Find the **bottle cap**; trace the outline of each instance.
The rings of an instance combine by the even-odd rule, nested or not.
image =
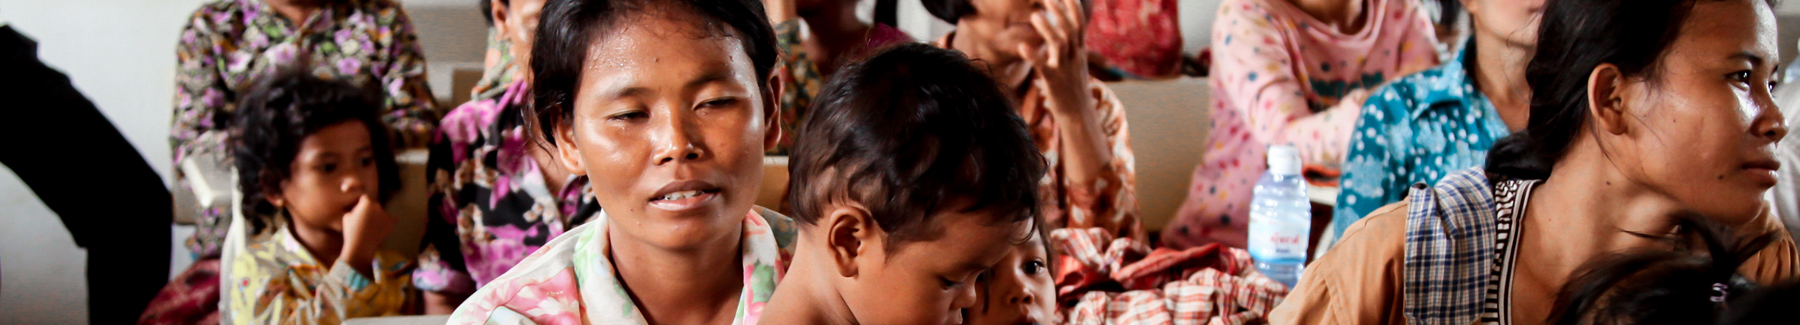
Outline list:
[[[1275,175],[1288,176],[1301,175],[1301,164],[1298,151],[1295,147],[1287,145],[1271,145],[1268,150],[1267,157],[1267,163],[1269,168],[1269,172]]]

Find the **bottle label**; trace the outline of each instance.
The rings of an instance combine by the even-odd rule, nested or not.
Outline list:
[[[1309,237],[1310,220],[1294,220],[1298,218],[1283,218],[1268,216],[1258,215],[1252,217],[1248,228],[1249,250],[1253,258],[1264,262],[1289,261],[1299,262],[1304,260],[1309,242]]]

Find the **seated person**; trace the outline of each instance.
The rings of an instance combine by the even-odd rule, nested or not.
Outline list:
[[[1027,238],[1037,208],[1036,183],[1044,174],[1043,160],[1028,138],[1025,126],[995,82],[960,53],[923,44],[899,45],[845,69],[829,83],[801,128],[790,163],[789,201],[800,229],[792,272],[764,310],[768,324],[933,324],[960,323],[962,310],[974,306],[973,284],[979,274],[996,265],[1015,244]]]
[[[1265,158],[1269,145],[1291,145],[1299,149],[1303,164],[1336,165],[1342,161],[1365,94],[1386,81],[1438,65],[1436,30],[1416,0],[1223,0],[1214,22],[1212,44],[1210,129],[1202,163],[1194,170],[1186,199],[1162,234],[1163,243],[1183,248],[1216,242],[1235,247],[1244,246],[1253,186],[1266,169]]]
[[[1086,25],[1082,6],[1077,0],[923,0],[923,4],[933,16],[958,27],[931,44],[961,52],[978,62],[1016,106],[1019,115],[1025,120],[1034,144],[1044,156],[1048,167],[1046,179],[1040,181],[1041,211],[1049,228],[1105,228],[1116,236],[1148,240],[1141,223],[1135,189],[1135,166],[1125,109],[1109,88],[1088,74],[1087,52],[1082,31]]]
[[[521,75],[528,70],[530,66],[516,62],[515,56],[529,52],[530,46],[528,41],[524,44],[513,44],[523,39],[531,37],[534,33],[539,14],[546,0],[477,0],[487,27],[486,50],[484,54],[484,63],[483,74],[470,91],[469,102],[489,101],[500,97],[517,81],[530,79]]]
[[[468,102],[446,114],[432,146],[426,179],[431,188],[425,240],[413,281],[424,293],[426,314],[448,314],[476,289],[490,282],[550,240],[576,226],[601,208],[587,187],[587,177],[570,174],[557,159],[548,145],[538,141],[526,123],[525,111],[531,102],[528,78],[513,79],[500,97]],[[541,0],[513,0],[495,7],[494,28],[512,53],[507,64],[527,66],[538,13],[545,2]]]
[[[1529,111],[1529,88],[1524,77],[1524,69],[1535,47],[1537,24],[1544,0],[1459,0],[1466,2],[1475,31],[1455,59],[1429,70],[1401,78],[1377,89],[1365,103],[1350,139],[1331,225],[1317,245],[1322,253],[1352,223],[1380,207],[1403,199],[1409,186],[1418,183],[1431,184],[1450,172],[1480,166],[1495,141],[1525,127]]]
[[[236,104],[243,99],[239,92],[276,68],[304,63],[308,72],[339,77],[359,85],[378,85],[382,91],[380,121],[393,130],[406,147],[424,146],[439,115],[425,79],[426,65],[410,20],[394,0],[292,1],[248,0],[213,0],[192,15],[177,45],[176,99],[170,138],[176,166],[186,158],[222,151]],[[201,212],[196,231],[187,244],[195,256],[218,255],[230,222],[230,214],[221,207]],[[176,186],[189,187],[187,178],[176,169]]]
[[[1296,288],[1270,315],[1271,324],[1469,324],[1487,320],[1503,323],[1535,323],[1548,317],[1556,292],[1585,261],[1619,251],[1661,247],[1659,241],[1644,237],[1676,232],[1679,213],[1692,212],[1747,233],[1778,232],[1776,238],[1737,268],[1748,279],[1765,283],[1794,279],[1800,266],[1794,242],[1768,210],[1763,194],[1776,184],[1773,150],[1789,131],[1767,90],[1775,84],[1775,19],[1772,6],[1764,0],[1683,1],[1552,0],[1543,12],[1537,48],[1526,70],[1534,101],[1526,129],[1497,141],[1484,166],[1452,173],[1430,187],[1413,186],[1406,200],[1383,207],[1349,227],[1341,241],[1307,266]]]
[[[531,131],[571,174],[589,176],[588,190],[605,209],[586,217],[589,221],[566,231],[472,294],[451,316],[449,324],[516,323],[666,324],[723,323],[757,324],[764,304],[783,274],[793,232],[790,219],[753,205],[761,183],[763,153],[776,142],[775,101],[780,88],[769,83],[777,55],[774,37],[758,2],[747,0],[563,0],[546,2],[531,52]]]
[[[230,278],[222,281],[231,298],[220,317],[235,324],[337,324],[348,318],[399,315],[415,293],[410,282],[411,261],[392,251],[377,248],[394,227],[394,220],[381,205],[400,185],[386,126],[379,119],[381,108],[379,92],[338,81],[325,81],[304,70],[292,70],[273,75],[248,92],[239,106],[230,143],[238,170],[244,212],[253,232],[263,234],[247,240],[247,247],[232,259]]]
[[[771,153],[785,155],[793,141],[793,136],[805,112],[828,78],[843,66],[886,46],[914,41],[912,37],[889,25],[880,23],[866,23],[857,18],[858,0],[770,0],[764,2],[769,18],[775,29],[779,49],[784,54],[777,68],[776,76],[783,85],[779,117],[782,125],[782,141]],[[801,24],[803,20],[811,37],[801,38]]]

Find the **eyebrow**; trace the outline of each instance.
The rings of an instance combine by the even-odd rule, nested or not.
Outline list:
[[[1746,51],[1741,51],[1730,56],[1730,59],[1737,60],[1748,60],[1754,66],[1763,66],[1767,61],[1766,57]]]
[[[728,68],[721,72],[720,69],[713,69],[704,73],[698,77],[685,83],[684,87],[690,89],[696,88],[700,86],[720,81],[730,80],[732,75]],[[637,97],[654,92],[650,87],[640,86],[633,86],[624,88],[612,93],[611,98],[622,98]]]

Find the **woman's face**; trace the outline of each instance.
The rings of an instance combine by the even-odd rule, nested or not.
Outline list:
[[[286,209],[294,222],[317,228],[342,231],[342,217],[353,209],[364,194],[379,189],[379,174],[368,128],[362,122],[351,120],[326,126],[303,138],[291,167],[290,177],[280,185],[281,193],[272,201]]]
[[[1774,144],[1786,134],[1783,118],[1769,95],[1778,56],[1775,21],[1771,9],[1760,0],[1699,1],[1661,62],[1660,77],[1623,83],[1617,97],[1624,109],[1619,119],[1624,132],[1614,131],[1617,141],[1602,140],[1601,147],[1628,174],[1685,208],[1707,215],[1738,220],[1756,215],[1764,205],[1760,194],[1776,184],[1775,169],[1781,168],[1772,155]],[[1591,99],[1593,104],[1605,99]]]
[[[1462,0],[1472,19],[1477,33],[1488,34],[1514,46],[1532,47],[1536,45],[1538,27],[1544,8],[1545,0]]]
[[[956,34],[958,38],[966,37],[984,44],[994,50],[995,54],[1017,56],[1016,48],[1021,44],[1033,48],[1041,46],[1044,41],[1032,25],[1029,17],[1046,9],[1040,0],[968,0],[973,11],[960,18]]]
[[[976,281],[978,305],[964,310],[969,325],[1060,324],[1055,312],[1056,301],[1054,280],[1050,269],[1047,248],[1042,238],[1034,233],[1029,241],[1013,246],[1011,252],[996,265]]]
[[[495,8],[504,8],[504,12],[495,15],[495,27],[500,36],[507,41],[508,49],[516,65],[527,68],[518,69],[521,73],[530,74],[529,59],[542,8],[546,0],[511,0],[503,5],[497,0],[493,0]],[[524,80],[529,80],[529,76],[525,76]]]
[[[761,181],[763,150],[773,143],[771,97],[760,85],[753,64],[734,32],[726,33],[707,27],[707,20],[689,10],[652,7],[619,21],[616,29],[596,35],[585,55],[573,106],[573,118],[557,128],[557,141],[562,160],[571,171],[590,176],[592,191],[607,212],[614,236],[672,250],[691,249],[737,239]]]

